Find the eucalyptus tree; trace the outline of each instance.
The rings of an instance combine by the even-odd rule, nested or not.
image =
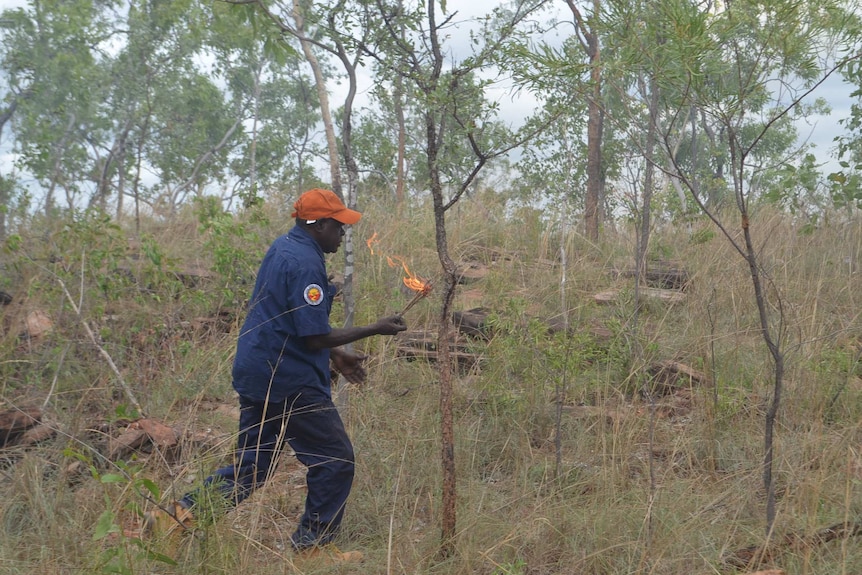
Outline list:
[[[361,45],[369,31],[367,22],[358,17],[359,10],[346,0],[336,0],[328,3],[308,4],[293,0],[288,2],[257,0],[236,0],[231,3],[252,6],[274,24],[280,35],[279,40],[283,45],[289,38],[298,43],[314,77],[314,83],[327,145],[332,189],[340,196],[346,198],[348,206],[355,207],[355,191],[356,168],[351,139],[353,123],[353,107],[357,90],[357,71],[362,63]],[[346,78],[347,87],[340,118],[340,135],[336,130],[330,106],[330,88],[327,84],[333,73],[330,57],[337,62]],[[342,181],[342,161],[339,157],[340,152],[347,174],[347,194],[344,193]]]
[[[283,64],[272,62],[266,65],[267,73],[262,76],[253,67],[247,70],[255,97],[252,126],[244,139],[242,153],[235,154],[231,162],[231,170],[245,206],[268,194],[263,190],[277,191],[289,197],[296,197],[316,180],[314,174],[314,163],[327,155],[319,140],[319,107],[312,80],[303,72],[303,62],[289,61]]]
[[[190,0],[167,3],[134,0],[122,5],[115,18],[115,39],[109,64],[111,82],[106,90],[103,115],[111,124],[112,142],[101,170],[100,199],[104,203],[111,177],[116,177],[117,213],[122,214],[124,196],[134,198],[137,222],[142,203],[160,215],[170,215],[191,196],[199,196],[216,184],[224,186],[231,177],[228,159],[243,139],[242,125],[249,114],[249,99],[229,89],[219,74],[226,66],[207,65],[208,61],[223,62],[217,50],[225,35],[248,52],[255,48],[239,43],[239,26],[225,26],[217,13],[219,4],[210,9]]]
[[[44,191],[45,207],[50,213],[58,190],[64,191],[68,208],[93,207],[104,210],[112,194],[116,193],[117,214],[122,214],[124,196],[133,195],[137,212],[140,201],[169,213],[193,191],[198,193],[211,182],[226,178],[227,153],[243,119],[242,110],[227,108],[220,89],[199,66],[208,13],[191,0],[163,3],[135,0],[125,3],[78,1],[33,0],[26,7],[7,13],[3,38],[3,67],[17,106],[13,119],[14,143],[21,167],[33,175]]]
[[[528,89],[549,94],[547,101],[562,117],[571,116],[565,120],[569,129],[578,131],[566,131],[567,141],[576,142],[583,139],[586,145],[583,151],[584,161],[585,193],[577,198],[582,206],[585,235],[592,240],[597,240],[603,215],[603,205],[607,173],[604,156],[606,95],[605,90],[605,61],[601,26],[603,9],[602,0],[591,0],[579,3],[572,0],[565,0],[572,20],[561,19],[558,25],[571,31],[559,47],[545,40],[532,50],[523,48],[517,52],[523,59],[518,66],[518,83]],[[567,176],[564,180],[573,186],[568,195],[576,195],[577,181]],[[544,143],[551,155],[558,153],[554,140]],[[576,117],[586,116],[586,125],[582,128]]]
[[[328,42],[319,45],[334,57],[340,65],[346,76],[347,89],[341,111],[340,149],[343,157],[347,178],[347,192],[346,197],[348,206],[355,207],[357,203],[358,168],[355,157],[353,141],[353,109],[358,87],[357,73],[363,62],[363,52],[361,48],[368,40],[373,31],[373,23],[364,18],[363,10],[358,10],[356,5],[346,0],[338,0],[328,6],[321,6],[314,13],[325,17],[318,16],[317,24]],[[345,326],[352,326],[355,312],[355,299],[353,293],[354,254],[352,229],[345,238],[345,278],[343,287],[345,306]],[[332,130],[327,128],[327,140],[330,144],[330,161],[335,176],[339,173],[337,159],[333,153],[331,141]],[[341,182],[337,178],[333,183],[336,192],[341,193]]]
[[[420,196],[430,190],[430,180],[425,152],[426,145],[424,96],[416,91],[415,86],[405,82],[403,77],[389,73],[378,64],[375,74],[376,82],[371,92],[373,108],[367,109],[359,121],[354,134],[355,152],[366,174],[365,184],[369,190],[378,193],[381,188],[392,196],[399,210],[411,196]],[[439,150],[439,166],[446,180],[457,179],[475,155],[468,139],[451,138],[442,143]],[[468,74],[462,82],[459,98],[460,105],[468,117],[473,113],[469,109],[485,99],[482,92],[489,85],[476,74]],[[496,138],[502,141],[510,138],[510,130],[502,120],[491,117],[483,126],[483,134],[488,138]],[[505,163],[500,156],[488,159],[486,167],[503,168]],[[485,169],[476,175],[466,193],[481,186],[481,177],[489,170]]]
[[[486,100],[484,92],[491,81],[482,77],[499,69],[507,42],[522,43],[527,19],[544,5],[544,1],[517,1],[500,6],[479,22],[479,28],[470,33],[471,52],[458,54],[444,43],[452,37],[451,28],[456,25],[456,12],[449,12],[446,3],[428,0],[412,10],[399,2],[376,1],[368,4],[381,24],[373,43],[366,47],[380,70],[389,78],[396,74],[404,80],[404,87],[414,98],[423,126],[423,163],[433,204],[437,250],[443,277],[438,336],[443,484],[442,499],[441,552],[444,556],[453,553],[456,533],[456,487],[452,401],[452,367],[449,349],[451,324],[450,314],[457,282],[457,267],[450,256],[446,226],[446,213],[459,202],[479,174],[493,158],[501,156],[520,143],[518,137],[513,136],[496,121],[494,107]],[[452,151],[470,149],[470,156],[456,158]]]
[[[406,149],[411,144],[415,147],[416,141],[414,136],[408,143],[408,137],[416,132],[406,129],[406,120],[404,112],[404,101],[398,106],[396,92],[391,92],[389,84],[382,79],[371,90],[374,105],[368,107],[358,119],[353,132],[354,150],[361,178],[359,185],[360,192],[365,201],[372,200],[394,203],[400,208],[405,200],[405,172],[407,168]]]
[[[764,61],[760,54],[751,51],[750,62],[739,62],[740,70],[765,75],[767,81],[761,82],[745,75],[737,81],[725,70],[729,63],[725,52],[707,52],[702,45],[682,43],[697,34],[680,41],[680,31],[675,29],[684,13],[700,12],[707,19],[703,26],[715,26],[723,14],[765,11],[761,18],[771,17],[769,3],[759,3],[754,7],[736,3],[727,10],[685,1],[659,4],[609,0],[604,27],[608,34],[607,42],[614,45],[615,66],[627,73],[614,82],[616,93],[623,95],[627,111],[610,114],[610,123],[627,127],[627,140],[646,153],[638,134],[645,133],[652,122],[662,136],[668,154],[653,159],[657,169],[667,177],[666,181],[682,193],[681,179],[675,174],[676,164],[685,166],[693,185],[706,205],[717,211],[727,206],[732,197],[726,184],[729,177],[730,135],[725,121],[699,99],[692,97],[688,62],[679,59],[678,50],[699,51],[699,62],[705,74],[698,78],[701,89],[715,94],[728,89],[746,90],[745,113],[739,116],[734,133],[746,140],[758,134],[757,145],[748,155],[749,163],[758,165],[761,172],[801,157],[807,145],[798,145],[796,123],[800,118],[824,111],[823,100],[799,101],[779,114],[782,105],[792,101],[794,86],[789,83],[777,88],[781,78],[768,78],[771,73],[782,74],[779,64]],[[736,28],[727,33],[727,42],[759,42],[751,36],[756,33],[745,23],[737,23]],[[651,121],[640,112],[649,108],[653,92],[657,92],[658,106]],[[793,54],[786,54],[784,66],[791,69],[796,63]],[[768,131],[762,132],[764,119],[773,115]],[[805,81],[805,71],[801,71],[797,81]],[[711,34],[701,30],[701,36]]]
[[[585,196],[578,192],[586,187],[586,147],[582,137],[586,129],[586,118],[584,102],[571,94],[564,86],[543,84],[542,91],[546,94],[542,109],[528,119],[530,125],[541,125],[548,118],[555,118],[546,130],[541,131],[523,147],[521,158],[516,164],[518,175],[513,196],[524,203],[536,203],[559,207],[562,212],[561,217],[568,220],[570,210],[583,213]],[[542,190],[541,196],[537,198],[533,190]]]
[[[110,75],[110,83],[105,87],[101,113],[109,124],[110,137],[105,144],[107,152],[99,170],[98,201],[104,206],[112,186],[116,193],[116,210],[118,217],[124,212],[124,200],[128,195],[134,202],[135,222],[139,225],[141,204],[166,207],[168,213],[174,209],[177,198],[157,195],[172,186],[171,175],[182,173],[182,168],[168,166],[159,143],[164,142],[166,155],[173,145],[171,135],[155,144],[153,139],[162,135],[162,118],[174,106],[167,94],[172,92],[180,101],[188,95],[176,95],[196,83],[181,84],[178,79],[196,76],[194,60],[202,48],[202,31],[206,29],[206,14],[189,1],[163,4],[135,0],[120,5],[113,22],[114,36],[105,63]],[[173,133],[183,132],[188,125],[176,124]],[[155,177],[147,176],[155,170]],[[201,105],[201,114],[207,111]],[[189,148],[188,155],[195,153]]]
[[[140,194],[157,214],[170,215],[190,197],[200,196],[215,185],[226,188],[231,177],[229,159],[243,141],[245,121],[252,115],[249,92],[238,92],[235,85],[228,85],[220,74],[225,68],[218,49],[227,29],[215,7],[210,8],[190,0],[168,3],[141,2],[138,11],[131,14],[140,28],[141,41],[126,44],[131,57],[139,62],[146,89],[138,92],[144,110],[136,127],[135,136],[138,152],[137,165],[153,174],[145,186],[146,197]],[[255,48],[242,44],[240,30],[236,23],[230,39],[240,48],[249,51]],[[222,31],[222,36],[215,35],[215,30]]]
[[[268,18],[256,18],[255,7],[219,2],[212,5],[212,14],[206,33],[206,52],[212,75],[217,79],[232,107],[244,111],[244,124],[236,146],[230,155],[231,191],[228,201],[238,196],[246,206],[256,203],[266,194],[265,190],[284,192],[293,197],[304,190],[306,180],[312,179],[313,163],[322,154],[317,140],[320,112],[313,79],[304,70],[305,61],[294,44],[281,37],[279,28]]]
[[[515,59],[515,79],[519,86],[536,94],[544,105],[534,118],[555,118],[551,132],[565,131],[565,139],[546,136],[530,144],[519,166],[529,180],[544,179],[554,183],[547,189],[552,189],[564,182],[567,187],[564,196],[570,206],[579,210],[582,216],[584,234],[591,240],[598,239],[601,226],[612,200],[608,195],[608,186],[619,173],[621,157],[618,141],[620,129],[609,120],[624,99],[618,92],[618,75],[623,73],[616,62],[614,39],[605,26],[608,1],[594,0],[579,3],[572,0],[565,0],[571,18],[560,17],[548,22],[564,39],[543,39],[530,46],[516,47],[512,55]],[[558,161],[561,153],[571,160],[562,163]],[[575,171],[561,172],[564,166],[571,166]]]
[[[309,147],[300,144],[309,140],[313,104],[303,92],[304,76],[291,77],[296,68],[284,65],[291,60],[291,51],[270,49],[267,35],[255,33],[240,10],[223,2],[207,6],[193,2],[153,3],[144,1],[127,4],[125,41],[116,61],[114,76],[118,78],[115,116],[133,124],[128,138],[134,149],[126,169],[131,173],[136,207],[142,201],[159,214],[170,214],[190,197],[212,192],[215,185],[219,186],[221,195],[232,188],[227,201],[238,195],[245,204],[256,202],[261,186],[279,185],[310,171]],[[284,142],[299,142],[299,168],[293,161]]]
[[[48,1],[33,2],[28,7],[5,11],[3,15],[2,68],[10,88],[7,97],[8,110],[15,109],[11,119],[14,136],[14,147],[21,168],[31,173],[45,191],[43,206],[47,213],[54,212],[57,192],[63,192],[69,208],[78,206],[84,191],[84,182],[92,180],[91,146],[104,138],[105,122],[98,114],[98,104],[101,100],[100,91],[106,80],[103,68],[99,66],[99,49],[108,38],[109,25],[104,16],[103,3],[84,1]]]
[[[587,186],[584,209],[584,216],[586,235],[594,241],[598,239],[601,219],[601,204],[604,188],[602,144],[603,140],[604,118],[602,100],[603,66],[599,29],[599,23],[601,16],[601,0],[592,0],[590,11],[585,11],[573,0],[566,0],[573,17],[575,35],[587,58],[590,72],[589,89],[587,96],[588,121],[587,128]]]
[[[834,205],[851,213],[854,209],[862,211],[862,62],[855,60],[848,63],[841,72],[847,82],[856,87],[852,95],[854,100],[850,108],[849,116],[841,120],[847,130],[846,134],[836,138],[840,170],[829,175],[829,194]]]
[[[767,534],[772,532],[775,518],[774,455],[773,433],[782,395],[789,337],[786,298],[772,276],[754,234],[750,210],[761,194],[763,176],[780,162],[789,163],[794,159],[787,154],[792,128],[787,125],[794,114],[801,113],[806,98],[811,98],[818,86],[842,64],[860,58],[858,30],[846,26],[852,21],[841,2],[803,3],[793,0],[736,0],[720,7],[704,6],[685,0],[663,0],[650,6],[666,24],[661,41],[640,51],[646,63],[659,61],[675,65],[655,66],[655,81],[660,90],[659,114],[652,116],[660,149],[671,167],[669,177],[677,178],[695,204],[710,219],[747,265],[758,313],[758,326],[772,365],[772,397],[765,417],[763,469]],[[722,175],[721,181],[712,181],[733,199],[736,215],[715,208],[709,199],[710,190],[701,184],[703,160]],[[835,46],[852,47],[843,54],[836,54]],[[700,130],[713,132],[714,137],[701,138]]]
[[[227,176],[227,161],[231,147],[236,145],[245,113],[239,102],[230,107],[225,101],[223,93],[208,76],[190,69],[186,73],[164,77],[172,82],[162,85],[153,95],[154,111],[150,123],[152,136],[145,145],[146,158],[158,178],[151,188],[154,194],[153,207],[159,214],[170,215],[191,196],[201,196],[212,182],[224,182]]]
[[[20,99],[24,96],[19,87],[11,85],[11,75],[5,73],[9,68],[9,64],[6,59],[9,37],[7,33],[0,33],[0,40],[3,46],[0,70],[5,71],[0,77],[3,81],[3,91],[0,95],[0,133],[0,146],[5,146],[3,135],[6,128],[11,127],[12,119],[19,104]],[[9,173],[0,172],[0,240],[6,239],[7,234],[8,214],[10,213],[17,181],[13,166],[9,165]],[[5,12],[0,18],[0,31],[8,26],[14,26],[15,19]]]

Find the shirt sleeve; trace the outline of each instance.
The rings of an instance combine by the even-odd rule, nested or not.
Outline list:
[[[316,269],[317,266],[304,265],[300,264],[291,266],[287,274],[287,304],[296,336],[303,337],[328,334],[332,331],[329,323],[329,312],[331,308],[331,294],[324,269]]]

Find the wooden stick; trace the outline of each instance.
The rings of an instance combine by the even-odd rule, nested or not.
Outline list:
[[[109,365],[130,402],[134,408],[141,417],[145,417],[146,413],[135,396],[132,390],[123,377],[121,372],[118,368],[109,354],[100,344],[93,331],[81,314],[80,307],[76,304],[67,288],[60,278],[55,278],[58,282],[77,316],[82,326],[85,330],[91,342],[96,348]]]
[[[402,316],[410,309],[421,299],[427,296],[430,292],[430,288],[426,287],[425,289],[418,291],[402,311],[396,315]]]

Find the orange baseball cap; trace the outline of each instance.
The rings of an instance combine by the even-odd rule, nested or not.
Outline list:
[[[312,189],[303,193],[294,204],[295,211],[290,216],[306,220],[316,220],[326,218],[332,218],[342,223],[351,225],[357,223],[361,217],[361,213],[347,208],[339,197],[333,191],[321,189]]]

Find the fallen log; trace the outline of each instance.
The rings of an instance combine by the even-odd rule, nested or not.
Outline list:
[[[452,322],[459,332],[470,337],[474,337],[486,340],[490,339],[489,330],[486,324],[486,320],[490,312],[487,308],[478,307],[465,311],[456,311],[452,312]]]
[[[396,355],[409,360],[423,359],[429,361],[437,361],[439,356],[437,335],[431,332],[417,331],[399,333]],[[457,361],[459,365],[475,365],[481,358],[480,354],[472,352],[464,340],[456,339],[449,344],[450,357]]]
[[[640,287],[640,295],[646,298],[658,300],[670,303],[679,303],[685,300],[685,294],[679,291],[655,288]],[[620,298],[621,289],[612,289],[594,295],[593,298],[596,303],[601,304],[610,304],[615,302]]]
[[[427,331],[405,331],[398,335],[398,348],[413,348],[434,351],[436,351],[438,346],[438,337],[436,333]],[[469,352],[470,350],[467,344],[463,339],[455,338],[450,344],[450,349],[456,351]]]
[[[723,558],[723,562],[727,565],[741,569],[753,569],[765,563],[772,563],[783,553],[790,551],[811,551],[832,541],[854,537],[862,534],[862,521],[849,521],[839,523],[810,534],[789,533],[775,540],[763,545],[753,545],[730,553]]]
[[[692,387],[705,385],[709,383],[709,379],[706,374],[678,361],[666,360],[652,364],[647,371],[653,384],[651,392],[657,395],[665,395],[673,393],[680,389],[687,389]]]
[[[671,262],[647,262],[647,268],[642,276],[648,286],[655,288],[671,290],[685,290],[690,283],[690,276],[686,270]],[[637,270],[629,268],[620,273],[621,276],[630,278],[637,277]]]
[[[420,359],[433,362],[439,361],[439,352],[436,350],[432,350],[417,348],[406,346],[399,346],[396,351],[397,356],[410,360]],[[481,355],[458,350],[450,350],[450,357],[457,362],[459,366],[466,367],[472,366],[478,363],[482,357]]]
[[[42,423],[30,428],[21,435],[16,442],[16,445],[25,447],[32,446],[52,438],[57,434],[56,429],[48,425]]]
[[[9,409],[0,413],[0,447],[4,447],[11,444],[15,443],[25,431],[40,424],[42,419],[42,410],[34,407],[20,408]]]

